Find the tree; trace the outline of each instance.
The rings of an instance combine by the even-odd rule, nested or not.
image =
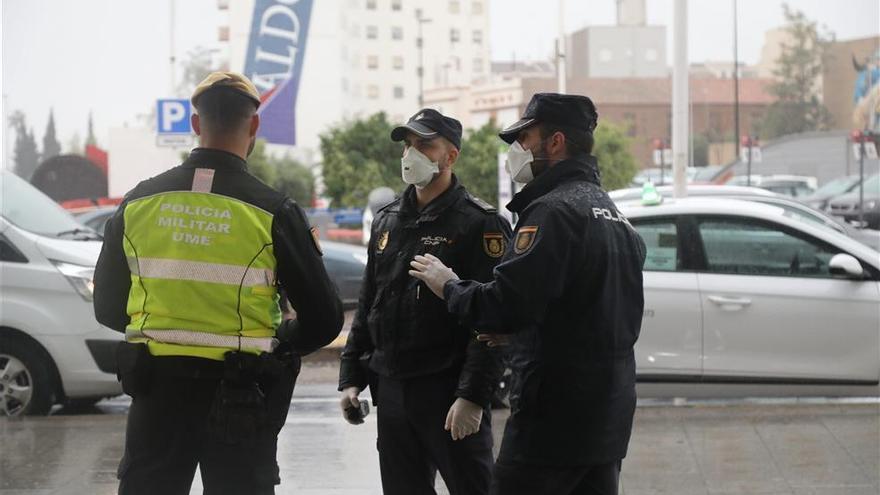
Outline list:
[[[816,22],[808,20],[803,12],[792,10],[787,4],[783,4],[783,11],[786,22],[785,30],[791,41],[782,45],[782,53],[776,61],[777,68],[773,71],[777,81],[770,86],[770,92],[776,97],[776,101],[769,107],[761,126],[762,137],[770,139],[783,135],[802,132],[827,129],[831,124],[831,114],[819,99],[819,88],[817,83],[822,73],[824,60],[829,56],[829,47],[835,36],[826,30],[820,32]]]
[[[276,171],[270,162],[270,158],[265,154],[265,140],[259,138],[255,144],[254,148],[247,160],[249,172],[268,185],[272,185],[276,179]]]
[[[94,135],[93,124],[93,119],[92,114],[93,113],[89,112],[88,123],[88,131],[85,143],[85,145],[89,145],[96,146],[97,144],[96,139]]]
[[[14,172],[25,180],[30,180],[39,163],[39,154],[36,142],[33,134],[33,130],[28,130],[24,114],[19,111],[15,111],[9,118],[9,125],[15,128],[16,136],[16,140],[14,146]]]
[[[638,171],[635,159],[631,151],[631,141],[622,128],[610,123],[603,123],[594,130],[595,144],[592,154],[597,158],[603,187],[607,190],[621,189],[628,186]]]
[[[61,154],[61,146],[57,139],[54,117],[54,112],[50,109],[50,114],[43,140],[43,144],[42,159],[45,160]]]
[[[314,194],[314,176],[309,168],[297,161],[287,156],[280,158],[274,158],[265,154],[265,140],[259,139],[256,143],[253,151],[248,158],[248,168],[251,173],[268,185],[288,195],[302,206],[306,207],[310,205]]]
[[[454,168],[455,173],[470,193],[493,205],[497,204],[498,198],[498,161],[497,157],[503,143],[498,138],[499,129],[493,120],[478,129],[469,132],[462,144],[462,152]]]
[[[327,196],[330,197],[335,207],[362,207],[366,205],[369,192],[376,187],[387,186],[398,192],[401,188],[400,171],[401,144],[390,141],[390,135],[393,125],[389,123],[384,113],[377,113],[365,119],[344,123],[331,129],[320,135],[320,147],[323,157],[323,173]]]
[[[276,189],[286,194],[293,199],[300,205],[304,207],[309,207],[312,203],[315,188],[314,185],[314,177],[311,170],[299,162],[286,156],[275,163],[277,175],[276,181],[273,185]]]

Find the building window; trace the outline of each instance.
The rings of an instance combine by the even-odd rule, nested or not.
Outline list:
[[[377,8],[377,0],[367,0],[366,3],[366,8],[369,10],[376,10]]]
[[[366,27],[366,35],[367,39],[374,39],[374,40],[378,38],[378,28],[377,26],[373,26],[371,25]]]
[[[391,35],[393,40],[402,40],[403,38],[403,28],[399,26],[393,26],[392,28]]]
[[[452,14],[456,14],[460,13],[460,1],[456,0],[450,0],[449,5],[449,12]]]
[[[482,15],[483,13],[483,6],[482,2],[480,2],[476,1],[472,3],[472,14],[475,15]]]
[[[453,44],[460,41],[460,33],[458,29],[451,29],[450,32],[450,40]]]
[[[476,72],[482,72],[483,70],[483,60],[480,58],[475,58],[473,61],[473,71]]]
[[[401,86],[395,86],[393,89],[393,95],[395,99],[402,99],[404,96],[404,88]]]
[[[473,42],[476,44],[482,44],[483,39],[483,35],[482,31],[478,30],[474,30],[472,34],[473,34]]]
[[[398,11],[402,10],[402,0],[392,0],[391,2],[391,6],[393,11]]]
[[[367,88],[367,97],[371,99],[377,99],[379,96],[379,89],[377,85],[368,85]]]
[[[398,70],[402,70],[404,67],[404,60],[402,56],[394,56],[392,60],[392,63],[393,69]]]
[[[378,56],[374,55],[369,55],[367,58],[367,68],[373,70],[379,69],[378,68],[379,64],[378,60]]]

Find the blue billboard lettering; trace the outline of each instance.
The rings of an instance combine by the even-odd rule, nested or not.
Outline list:
[[[296,144],[295,111],[301,73],[313,0],[256,0],[254,8],[244,74],[249,77],[261,93],[261,126],[257,136],[264,138],[270,143],[292,145]]]

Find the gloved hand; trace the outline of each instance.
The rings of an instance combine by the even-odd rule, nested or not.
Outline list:
[[[440,299],[444,299],[443,290],[445,283],[451,280],[460,280],[455,272],[436,257],[430,254],[424,256],[418,255],[409,263],[414,270],[409,270],[408,274],[416,278],[425,282],[429,289]]]
[[[451,432],[452,440],[459,440],[464,438],[479,431],[483,410],[481,406],[463,398],[457,398],[449,410],[445,424],[445,430]]]
[[[354,422],[345,415],[345,410],[352,407],[356,408],[360,408],[360,401],[358,396],[361,391],[360,387],[353,386],[345,388],[342,392],[342,396],[340,401],[340,405],[343,412],[343,417],[351,424],[360,424],[364,422],[362,420],[360,423]]]

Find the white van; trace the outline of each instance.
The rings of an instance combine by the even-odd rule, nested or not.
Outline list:
[[[115,347],[124,336],[101,325],[96,321],[92,304],[94,268],[102,245],[100,236],[80,224],[55,202],[21,178],[4,170],[0,176],[0,416],[37,415],[48,413],[54,404],[96,402],[104,397],[119,395],[122,390],[116,379]]]

